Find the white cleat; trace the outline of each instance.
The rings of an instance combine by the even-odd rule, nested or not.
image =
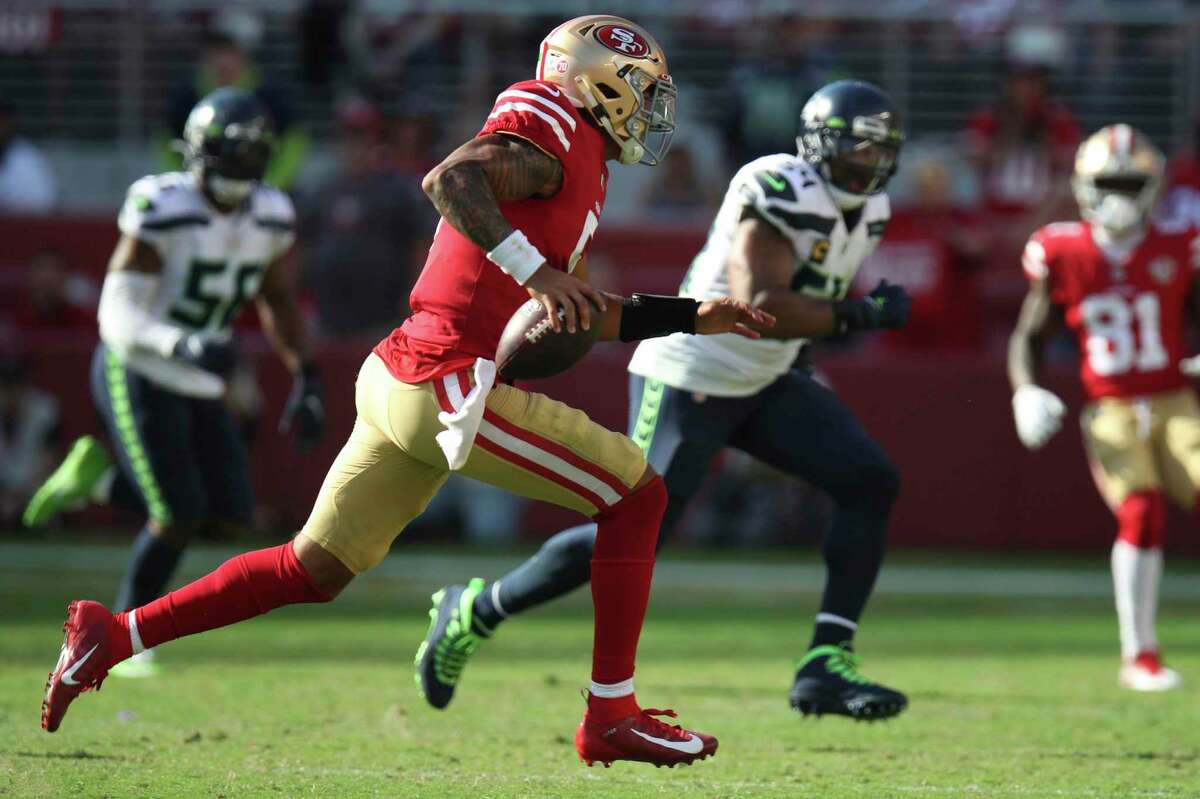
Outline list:
[[[163,667],[157,662],[154,649],[147,649],[112,667],[108,672],[112,676],[128,679],[142,679],[160,676]]]
[[[1182,679],[1178,672],[1163,665],[1160,653],[1153,651],[1146,651],[1141,653],[1134,659],[1123,664],[1119,674],[1120,686],[1139,692],[1160,692],[1172,690],[1181,686]]]

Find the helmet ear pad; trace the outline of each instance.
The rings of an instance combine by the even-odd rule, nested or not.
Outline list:
[[[635,132],[628,129],[631,124],[642,124],[632,117],[640,105],[640,101],[634,97],[632,87],[622,82],[621,87],[613,87],[606,83],[597,85],[585,74],[579,74],[573,78],[584,101],[584,107],[595,122],[613,139],[620,149],[620,162],[627,165],[639,163],[645,154],[645,148]]]

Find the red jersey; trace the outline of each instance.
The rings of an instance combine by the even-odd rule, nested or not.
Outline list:
[[[1050,224],[1036,232],[1027,243],[1022,262],[1028,278],[1048,280],[1053,301],[1065,309],[1066,324],[1076,333],[1082,357],[1081,378],[1089,398],[1143,396],[1180,389],[1188,383],[1177,366],[1185,356],[1184,320],[1197,265],[1197,229],[1185,226],[1171,227],[1151,225],[1143,239],[1122,263],[1111,261],[1094,239],[1091,226],[1080,222]]]
[[[439,222],[426,263],[410,295],[411,316],[375,348],[395,378],[407,383],[420,383],[469,366],[479,357],[494,359],[499,337],[510,317],[530,295],[486,256],[485,252],[443,220]],[[586,249],[595,230],[606,199],[605,134],[585,120],[557,85],[539,81],[524,81],[507,88],[498,97],[479,136],[494,133],[514,135],[531,142],[561,162],[563,173],[561,189],[549,199],[530,198],[498,206],[509,224],[524,233],[552,267],[570,272]]]

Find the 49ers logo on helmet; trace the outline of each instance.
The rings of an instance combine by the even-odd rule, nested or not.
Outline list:
[[[599,42],[608,48],[625,56],[633,58],[644,58],[650,53],[650,47],[648,43],[639,33],[619,25],[605,25],[595,30],[595,36]]]

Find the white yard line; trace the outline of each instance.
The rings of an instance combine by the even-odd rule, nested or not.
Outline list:
[[[994,568],[885,564],[877,591],[883,595],[1066,598],[1108,598],[1111,594],[1111,581],[1104,557],[1098,555],[1096,568],[1085,569],[1001,567]],[[696,589],[737,594],[770,591],[819,591],[824,579],[823,567],[811,561],[762,563],[673,560],[668,552],[655,568],[655,587],[683,590]],[[4,543],[0,545],[0,574],[41,573],[123,573],[129,553],[124,548],[98,545],[60,546]],[[474,553],[461,555],[399,552],[391,555],[369,575],[373,578],[409,582],[419,586],[434,586],[475,576],[498,577],[521,561],[520,555],[487,556]],[[1163,585],[1163,598],[1178,600],[1200,600],[1200,581],[1195,574],[1171,574],[1169,562]],[[189,552],[184,564],[187,573],[199,573],[212,568],[240,549],[201,547]]]

